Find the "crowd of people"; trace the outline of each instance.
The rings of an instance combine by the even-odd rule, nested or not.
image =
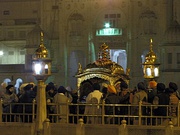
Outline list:
[[[142,108],[142,115],[150,115],[148,114],[155,116],[171,116],[174,118],[170,120],[172,120],[174,124],[177,124],[177,106],[179,102],[180,96],[179,98],[178,88],[177,84],[173,82],[169,82],[167,88],[164,83],[157,83],[154,81],[150,81],[148,87],[144,82],[140,82],[137,84],[137,88],[131,91],[128,86],[126,82],[122,81],[118,89],[115,86],[107,84],[103,86],[102,84],[96,83],[92,84],[93,90],[85,98],[79,99],[78,95],[77,90],[73,90],[71,87],[67,87],[61,86],[57,87],[54,83],[51,82],[46,85],[46,99],[47,103],[56,103],[60,105],[56,106],[47,106],[47,114],[61,114],[54,118],[53,115],[48,115],[51,122],[69,123],[77,123],[77,119],[73,117],[69,117],[69,121],[67,121],[67,114],[77,114],[77,113],[86,115],[85,119],[85,123],[91,124],[94,123],[102,123],[101,117],[91,117],[88,115],[102,115],[102,106],[99,105],[95,106],[88,105],[91,104],[98,104],[104,102],[106,105],[104,111],[105,115],[139,115],[139,107],[135,105],[138,105],[140,101],[145,105],[154,105],[153,107],[149,108],[146,107]],[[23,113],[32,114],[33,110],[32,104],[26,105],[24,110],[23,105],[9,105],[12,103],[31,103],[36,100],[37,86],[33,83],[24,83],[19,88],[19,92],[17,95],[15,92],[14,86],[10,84],[5,87],[5,92],[0,94],[3,101],[3,113],[9,113],[9,112],[22,114]],[[128,117],[108,117],[105,119],[105,123],[114,124],[119,124],[119,120],[120,121]],[[19,120],[23,122],[32,122],[33,120],[32,115],[23,116],[19,115],[20,116]],[[3,117],[3,121],[17,121],[17,118],[13,117],[13,115],[6,115],[6,117]],[[67,103],[77,104],[78,103],[86,104],[85,106],[81,105],[79,109],[77,106],[72,105],[67,107]],[[159,107],[155,105],[175,105],[168,108],[166,107]],[[138,121],[135,119],[127,124],[137,124]],[[130,104],[135,106],[129,107],[121,105],[123,104]],[[118,104],[123,106],[110,106],[110,104]],[[158,120],[160,121],[156,121],[156,124],[162,124],[162,120]],[[168,119],[162,119],[165,121]]]
[[[4,84],[0,85],[4,87],[1,88],[5,90],[1,90],[0,94],[0,98],[1,98],[3,102],[2,106],[4,115],[3,116],[2,120],[5,122],[12,122],[16,121],[27,122],[33,122],[33,118],[32,114],[34,110],[35,113],[36,111],[36,107],[33,111],[33,105],[32,106],[33,101],[36,101],[37,96],[37,87],[34,83],[30,82],[31,83],[25,83],[20,86],[18,94],[17,95],[15,89],[14,85],[10,84],[6,86]],[[77,101],[77,94],[73,92],[73,90],[69,87],[65,88],[64,86],[59,86],[57,89],[57,86],[53,83],[51,82],[46,85],[45,91],[46,89],[46,98],[47,104],[50,103],[69,103]],[[67,111],[67,104],[56,107],[57,106],[47,106],[47,113],[49,114],[56,114],[58,113],[62,115],[59,119],[54,120],[54,121],[58,122],[66,122],[66,118],[65,117],[68,112]],[[51,123],[53,119],[51,115],[49,117]],[[25,114],[27,115],[23,115],[23,113]],[[13,116],[18,116],[18,119],[17,117]],[[20,114],[22,115],[17,115]]]
[[[166,87],[164,83],[157,83],[154,81],[150,81],[147,89],[145,82],[140,82],[137,84],[137,88],[132,91],[129,90],[127,83],[122,81],[120,85],[120,91],[118,92],[113,85],[107,85],[109,86],[103,88],[103,91],[107,91],[106,94],[100,92],[100,86],[99,84],[95,84],[93,85],[94,91],[89,94],[86,99],[86,103],[93,103],[91,99],[96,98],[98,104],[102,98],[105,102],[105,104],[121,104],[121,106],[113,107],[115,106],[105,106],[105,114],[108,115],[122,115],[127,116],[132,115],[139,116],[139,105],[138,107],[140,100],[143,106],[142,109],[141,114],[145,116],[160,116],[164,117],[168,116],[172,117],[171,120],[176,126],[177,122],[177,106],[179,102],[180,97],[179,99],[178,87],[176,83],[172,82],[169,83],[168,87]],[[112,117],[105,119],[105,123],[112,123],[119,124],[122,119],[127,119],[125,120],[130,122],[127,124],[138,124],[138,119],[128,120],[128,117]],[[146,122],[140,124],[153,124],[157,125],[161,124],[167,124],[169,120],[165,118],[161,119],[157,118],[157,120],[155,119],[150,119],[153,121],[150,123],[147,118]],[[90,117],[90,121],[88,118],[87,123],[93,123],[91,122],[97,123],[101,122],[101,121],[94,117]],[[85,113],[88,114],[92,114],[92,110],[95,111],[91,108],[86,110],[86,107],[85,109]],[[122,105],[124,104],[129,104],[133,105],[131,107],[125,106]],[[99,115],[99,112],[95,113]],[[152,107],[149,106],[152,105]]]

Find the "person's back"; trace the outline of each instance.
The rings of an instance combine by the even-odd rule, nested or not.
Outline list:
[[[142,101],[142,104],[147,104],[148,102],[148,98],[147,93],[143,90],[138,91],[135,95],[134,95],[132,104],[137,105],[139,105],[139,102]],[[132,107],[133,109],[132,114],[137,115],[139,114],[139,107],[138,106],[136,107]],[[147,110],[145,108],[147,107],[143,107],[142,112],[143,115],[146,115],[147,111],[146,113]]]
[[[93,90],[94,88],[93,92],[89,93],[87,97],[86,98],[86,103],[89,103],[93,97],[97,98],[98,102],[98,104],[101,100],[103,96],[103,94],[104,93],[100,92],[100,85],[98,83],[94,83],[96,84],[93,84]]]
[[[176,83],[172,82],[169,83],[170,98],[170,105],[174,105],[174,107],[171,107],[170,110],[171,116],[172,116],[176,117],[177,115],[177,106],[179,102],[179,98],[177,94],[178,87]]]
[[[168,91],[170,100],[169,103],[170,107],[169,108],[169,116],[173,117],[171,119],[171,120],[173,123],[173,125],[177,125],[178,121],[177,115],[179,115],[177,113],[179,112],[177,112],[179,100],[174,90],[170,88],[167,88],[166,91]]]
[[[119,96],[116,95],[116,93],[109,93],[105,100],[106,105],[107,104],[119,104],[119,100],[120,102],[119,97]],[[108,106],[108,105],[105,107],[105,113],[109,115],[114,115],[118,113],[117,111],[117,107],[112,106]]]
[[[132,115],[139,115],[139,103],[140,101],[145,104],[146,102],[147,104],[148,98],[147,94],[145,90],[146,90],[145,85],[143,82],[139,82],[137,86],[138,90],[138,92],[136,92],[133,98],[132,104],[137,106],[132,106],[132,110],[131,111]],[[146,109],[143,109],[147,107],[145,105],[142,109],[142,112],[141,112],[144,116],[146,112]],[[138,124],[136,123],[138,122],[136,118],[133,123],[136,124]]]
[[[165,93],[161,93],[157,94],[154,98],[154,101],[153,102],[156,100],[158,100],[158,105],[169,105],[169,95]],[[154,108],[154,112],[153,110],[155,116],[167,116],[167,107],[159,107],[155,109]],[[153,104],[155,104],[154,102]]]
[[[178,113],[177,110],[178,106],[177,108],[179,101],[179,100],[175,93],[171,93],[173,94],[170,94],[170,105],[172,105],[172,107],[170,107],[170,116],[174,117],[172,119],[173,124],[176,125],[177,125],[178,121],[177,123],[178,119],[177,117]]]
[[[25,103],[25,106],[21,105],[18,106],[18,113],[24,113],[24,112],[26,113],[25,117],[21,116],[21,120],[25,122],[30,122],[34,121],[32,119],[32,115],[29,115],[36,111],[36,107],[34,111],[33,109],[33,104],[32,106],[33,101],[36,97],[36,94],[33,88],[33,85],[32,84],[28,84],[22,89],[24,89],[24,93],[20,96],[20,98],[19,102],[21,103]]]
[[[117,94],[117,92],[114,86],[110,85],[109,84],[107,89],[108,89],[107,97],[105,99],[105,105],[106,103],[105,108],[105,114],[107,115],[111,115],[105,119],[105,123],[112,124],[118,124],[118,117],[112,117],[112,115],[118,115],[118,106],[115,106],[117,104],[119,104],[120,100],[120,98]],[[113,106],[108,104],[113,104],[115,105]]]
[[[66,96],[65,95],[66,89],[62,86],[61,85],[58,89],[58,93],[54,96],[53,102],[58,104],[56,106],[56,108],[55,106],[54,113],[60,116],[56,117],[56,122],[65,123],[67,123],[67,114],[69,113],[69,109],[68,104],[70,101],[70,99]]]
[[[86,98],[86,103],[89,103],[91,100],[91,98],[96,97],[98,100],[98,104],[100,102],[102,97],[102,93],[98,90],[94,90],[93,92],[89,93],[87,97]]]
[[[68,97],[67,98],[64,94],[60,93],[57,93],[54,97],[54,101],[52,102],[60,104],[58,107],[58,110],[57,108],[56,113],[60,113],[62,115],[66,115],[68,113],[67,110],[67,105],[66,105],[69,100]]]
[[[150,81],[149,84],[149,88],[146,90],[148,95],[148,103],[151,103],[152,105],[153,101],[154,98],[156,94],[157,96],[157,82],[155,81]]]
[[[122,81],[120,85],[120,89],[121,91],[119,95],[120,95],[120,100],[119,104],[130,104],[130,95],[127,83]],[[128,109],[130,109],[126,106],[121,106],[119,109],[119,114],[122,115],[128,115],[128,111],[129,113]]]
[[[175,106],[173,107],[171,107],[171,112],[170,110],[171,116],[177,116],[177,106],[179,102],[179,100],[175,93],[171,93],[173,94],[170,94],[170,103],[168,104],[173,105]]]
[[[158,83],[157,86],[157,90],[158,94],[154,97],[153,102],[154,105],[169,105],[169,100],[170,102],[169,95],[169,94],[165,92],[165,85],[162,83]],[[155,116],[167,116],[167,107],[160,106],[158,107],[154,107],[154,110],[153,111]]]
[[[99,105],[97,104],[101,103],[102,96],[103,96],[102,92],[100,92],[100,85],[98,83],[94,83],[96,84],[93,84],[93,87],[94,91],[88,94],[88,96],[86,98],[86,103],[87,105],[85,106],[85,110],[84,114],[91,115],[97,115],[101,114],[101,109]],[[101,122],[101,118],[99,117],[87,117],[87,123],[92,124],[100,124]],[[94,108],[98,108],[96,109],[92,109],[90,104],[92,104]]]

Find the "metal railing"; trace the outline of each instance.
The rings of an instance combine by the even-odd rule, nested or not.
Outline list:
[[[0,102],[0,122],[23,122],[30,123],[34,121],[36,116],[36,105],[35,100],[31,103],[12,103],[4,105],[2,99]]]
[[[141,103],[140,101],[138,105],[128,104],[106,104],[103,102],[100,104],[93,104],[79,103],[77,104],[69,103],[68,102],[63,104],[48,103],[47,106],[47,118],[49,118],[51,123],[68,123],[77,124],[79,119],[83,119],[85,124],[121,124],[121,120],[126,120],[128,126],[129,125],[136,125],[157,126],[161,126],[166,125],[171,121],[173,122],[174,126],[179,126],[180,124],[180,103],[177,105],[145,105]],[[0,106],[0,122],[34,122],[36,118],[36,102],[30,103],[14,103],[8,104],[9,108],[8,112],[5,112],[4,109],[3,101],[1,99]],[[153,112],[153,111],[155,107],[161,107],[165,108],[167,116],[155,116]],[[176,108],[176,116],[172,116],[170,115],[170,111],[172,107]],[[63,106],[67,109],[65,110],[61,110],[62,105]],[[132,111],[135,107],[135,114],[133,114]],[[110,108],[110,112],[109,114],[107,110]],[[145,110],[146,112],[142,111]],[[89,111],[86,110],[89,109]],[[122,110],[127,110],[125,111]]]

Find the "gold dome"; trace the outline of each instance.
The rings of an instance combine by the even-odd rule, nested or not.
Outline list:
[[[103,44],[99,47],[98,59],[93,63],[87,65],[85,69],[91,70],[89,69],[94,68],[96,68],[98,70],[105,69],[101,71],[103,72],[104,70],[104,72],[108,70],[110,72],[113,74],[124,74],[124,70],[123,67],[114,62],[110,60],[110,50],[108,46],[105,43]]]
[[[108,46],[105,43],[103,44],[99,47],[98,59],[95,62],[88,64],[82,72],[87,73],[87,72],[90,73],[95,72],[93,73],[97,72],[101,72],[102,74],[105,73],[113,75],[121,75],[125,73],[123,67],[114,62],[110,60],[110,50]],[[80,71],[79,73],[81,73]]]
[[[48,51],[44,45],[43,42],[43,34],[41,31],[41,42],[39,47],[36,51],[36,58],[47,58],[48,56]]]
[[[147,52],[147,55],[145,57],[145,64],[150,64],[155,63],[157,59],[156,55],[153,50],[152,47],[153,46],[152,43],[153,42],[151,38],[150,46],[150,50],[148,54]]]
[[[110,51],[109,47],[105,44],[102,44],[99,48],[98,58],[95,62],[88,64],[83,70],[81,65],[79,62],[79,66],[77,74],[75,76],[77,79],[77,86],[80,87],[81,83],[87,80],[90,80],[94,78],[98,79],[103,80],[107,83],[112,84],[110,85],[115,85],[121,80],[126,80],[126,81],[130,79],[129,77],[129,73],[127,74],[125,74],[123,67],[114,62],[110,60]]]

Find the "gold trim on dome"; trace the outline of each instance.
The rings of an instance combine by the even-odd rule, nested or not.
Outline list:
[[[110,50],[108,46],[104,43],[105,44],[103,44],[99,47],[98,60],[96,60],[95,64],[98,66],[104,66],[112,63],[112,61],[110,59]]]
[[[77,86],[79,90],[81,83],[87,80],[89,80],[95,78],[99,78],[109,82],[110,85],[115,85],[119,80],[123,80],[127,82],[129,82],[126,80],[129,80],[129,75],[130,69],[127,70],[129,71],[125,74],[123,67],[114,62],[110,60],[110,50],[108,46],[104,43],[99,48],[98,59],[93,63],[88,64],[85,69],[82,69],[82,67],[80,63],[79,62],[79,67],[76,75],[75,76],[77,79]]]
[[[153,50],[153,41],[154,40],[150,39],[150,49],[149,53],[145,56],[145,64],[150,64],[155,63],[157,58],[156,59],[156,55]]]
[[[111,80],[109,76],[108,75],[98,74],[90,74],[83,76],[79,78],[78,79],[78,84],[77,84],[79,88],[80,86],[80,85],[83,81],[91,79],[96,77],[99,78],[103,79],[108,81]]]
[[[44,45],[43,41],[44,43],[44,37],[43,32],[40,33],[41,37],[41,42],[38,49],[36,51],[36,58],[47,58],[48,56],[48,51]]]

